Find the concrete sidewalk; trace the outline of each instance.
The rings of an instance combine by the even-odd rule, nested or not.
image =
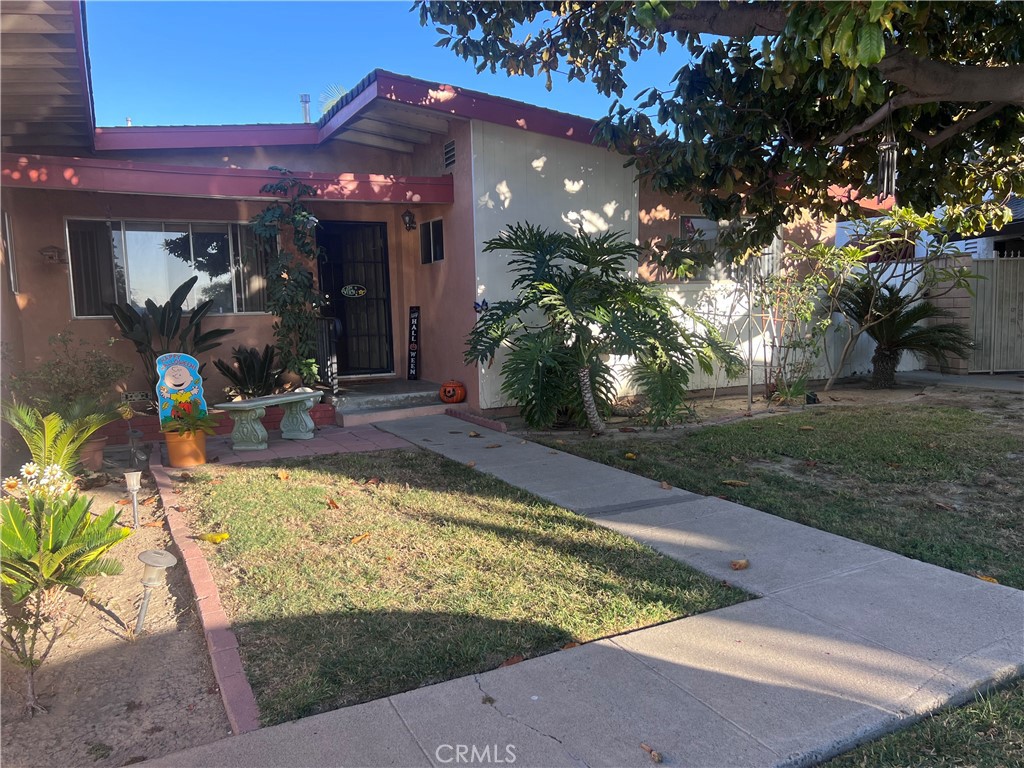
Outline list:
[[[947,704],[966,701],[980,688],[1024,674],[1024,592],[961,575],[721,500],[661,487],[658,483],[445,416],[431,416],[379,425],[397,436],[530,491],[758,595],[760,599],[482,673],[217,742],[149,763],[166,766],[427,766],[512,763],[521,766],[652,766],[643,743],[662,754],[665,765],[710,766],[809,765]],[[751,561],[749,570],[733,572],[728,563],[741,556]]]

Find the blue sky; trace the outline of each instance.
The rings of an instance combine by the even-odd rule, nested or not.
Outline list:
[[[314,120],[319,114],[319,96],[334,85],[349,89],[374,68],[448,83],[595,118],[606,114],[610,102],[591,85],[556,80],[552,93],[546,91],[543,78],[510,78],[501,73],[476,75],[474,66],[447,50],[433,47],[438,37],[432,28],[420,26],[409,0],[398,2],[113,2],[109,0],[88,0],[86,11],[97,125],[124,125],[128,116],[135,125],[162,125],[300,122],[299,93],[310,93]],[[649,84],[665,88],[681,62],[682,48],[671,49],[663,58],[651,53],[627,69],[628,98]]]

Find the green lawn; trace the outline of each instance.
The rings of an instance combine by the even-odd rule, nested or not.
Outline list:
[[[630,435],[626,439],[588,438],[541,439],[561,449],[702,494],[720,496],[748,506],[957,571],[989,577],[1016,588],[1024,588],[1024,435],[1021,422],[958,408],[904,405],[813,409],[776,417],[747,420],[689,431],[664,431],[656,434]],[[725,481],[737,481],[748,485],[732,486]]]
[[[1024,680],[961,708],[945,710],[908,729],[890,735],[840,756],[828,763],[829,768],[996,768],[1024,765]]]
[[[213,549],[211,559],[239,641],[244,664],[267,725],[492,668],[515,656],[528,657],[557,650],[571,642],[582,642],[737,603],[747,596],[630,540],[464,466],[424,452],[394,451],[314,457],[264,467],[207,467],[182,485],[198,531],[229,531],[230,539]]]

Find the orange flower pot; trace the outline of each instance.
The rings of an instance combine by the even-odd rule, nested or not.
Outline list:
[[[103,436],[93,436],[82,445],[79,454],[80,464],[86,469],[92,471],[99,471],[103,469],[104,453],[104,449],[109,437]]]
[[[185,468],[206,464],[206,434],[200,431],[190,434],[184,434],[172,432],[165,432],[164,435],[167,447],[169,466],[177,468]]]

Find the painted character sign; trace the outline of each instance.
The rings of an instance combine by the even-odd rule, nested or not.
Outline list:
[[[199,373],[199,362],[193,357],[183,353],[170,353],[159,356],[156,361],[156,368],[159,379],[156,391],[159,404],[161,422],[173,417],[172,410],[182,408],[198,414],[205,414],[207,410],[203,389],[202,378]]]

